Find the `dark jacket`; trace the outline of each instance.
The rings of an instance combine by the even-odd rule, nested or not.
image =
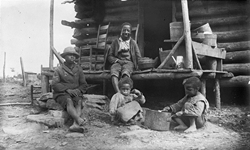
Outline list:
[[[141,56],[141,54],[138,46],[135,41],[131,37],[130,44],[130,53],[133,64],[134,62],[134,67],[136,71],[138,68],[138,60]],[[119,41],[119,38],[118,38],[114,40],[111,45],[108,53],[108,60],[111,64],[115,63],[115,62],[118,58]]]
[[[56,68],[52,79],[53,97],[55,99],[60,95],[65,95],[67,89],[79,89],[82,93],[86,93],[87,87],[88,86],[86,81],[85,78],[83,71],[81,67],[77,65],[74,66],[72,70],[63,64],[63,65]]]

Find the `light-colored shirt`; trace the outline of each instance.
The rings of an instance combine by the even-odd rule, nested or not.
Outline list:
[[[114,94],[111,99],[110,103],[110,107],[109,108],[110,114],[115,114],[118,108],[121,107],[127,103],[131,102],[131,101],[135,100],[141,104],[145,103],[145,101],[146,101],[144,96],[143,95],[139,97],[134,96],[134,94],[131,94],[127,96],[125,96],[119,92],[115,94]]]

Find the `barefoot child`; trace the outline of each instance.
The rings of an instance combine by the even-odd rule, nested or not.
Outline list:
[[[172,105],[166,107],[162,110],[168,111],[172,111],[173,115],[172,119],[179,124],[179,125],[174,128],[176,130],[184,130],[184,132],[191,132],[196,131],[198,127],[199,128],[203,127],[206,121],[206,114],[209,107],[209,104],[207,100],[199,91],[201,87],[201,81],[196,77],[191,77],[189,78],[184,80],[183,83],[186,95],[180,100],[176,103]]]
[[[119,90],[120,92],[117,93],[112,96],[110,104],[110,109],[111,119],[114,123],[118,122],[129,123],[134,123],[139,120],[142,119],[142,109],[140,105],[145,103],[145,98],[141,92],[139,90],[135,89],[131,91],[131,90],[133,87],[133,82],[130,78],[126,77],[120,80],[118,84]]]
[[[87,83],[81,67],[80,66],[75,64],[76,58],[79,58],[79,54],[77,53],[73,47],[67,47],[61,55],[65,60],[65,62],[60,66],[56,68],[52,79],[53,97],[56,101],[56,102],[60,104],[74,120],[74,122],[72,126],[70,126],[69,130],[72,131],[81,131],[82,129],[81,125],[82,126],[86,123],[85,119],[81,117],[82,111],[82,96],[86,91]]]

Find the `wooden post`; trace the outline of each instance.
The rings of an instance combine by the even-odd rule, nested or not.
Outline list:
[[[139,9],[138,10],[138,17],[139,19],[138,20],[139,26],[140,30],[139,28],[138,41],[138,46],[140,50],[142,56],[144,56],[144,0],[139,0],[138,5]]]
[[[206,81],[207,80],[203,79],[201,81],[202,83],[201,92],[206,98]]]
[[[221,105],[220,92],[220,88],[219,79],[215,79],[215,96],[216,104],[216,108],[221,109]]]
[[[43,67],[41,64],[41,91],[43,94],[48,92],[49,90],[49,78],[45,75],[44,75],[43,71]]]
[[[175,18],[176,12],[176,2],[174,1],[172,1],[172,22],[176,22],[176,16]]]
[[[22,57],[20,57],[21,68],[23,80],[23,86],[26,86],[26,80],[25,73],[23,65]]]
[[[192,51],[192,46],[191,41],[192,43],[190,28],[190,24],[188,8],[187,0],[181,0],[182,8],[183,21],[184,27],[185,42],[186,52],[185,64],[185,68],[191,68],[192,70],[193,66],[193,62]]]
[[[54,58],[53,53],[51,49],[51,48],[53,45],[53,25],[54,11],[54,0],[51,0],[50,7],[50,22],[49,27],[50,25],[50,52],[49,65],[50,69],[53,69],[53,60]]]
[[[6,59],[6,52],[4,52],[4,59],[3,72],[3,82],[5,83],[6,82],[5,73]]]

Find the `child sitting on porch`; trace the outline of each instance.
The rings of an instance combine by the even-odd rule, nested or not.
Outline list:
[[[184,80],[183,83],[186,95],[180,100],[176,103],[166,107],[162,110],[167,111],[174,113],[173,114],[172,119],[179,124],[179,125],[174,128],[174,130],[184,130],[184,132],[191,132],[195,131],[199,128],[203,127],[205,125],[206,121],[206,114],[208,110],[209,106],[209,104],[207,100],[199,91],[201,87],[201,81],[196,77],[191,77]]]
[[[140,105],[145,103],[145,98],[143,95],[139,90],[135,89],[131,91],[131,90],[133,87],[133,81],[128,77],[124,77],[126,78],[122,78],[119,82],[118,85],[120,92],[117,93],[112,96],[110,103],[109,111],[111,116],[111,121],[115,124],[120,123],[124,123],[128,125],[132,124],[136,124],[135,123],[143,118],[142,111],[143,111]]]

